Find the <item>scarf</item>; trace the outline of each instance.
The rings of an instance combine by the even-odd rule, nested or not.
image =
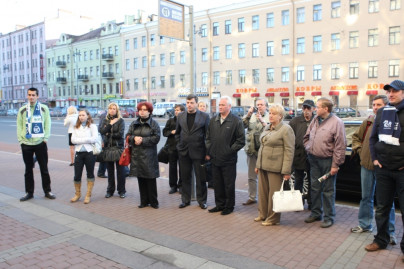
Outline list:
[[[399,140],[401,132],[401,128],[397,112],[404,109],[404,100],[396,106],[387,105],[387,106],[383,108],[379,128],[379,141],[383,142],[387,144],[398,146],[400,145]]]
[[[31,115],[31,110],[29,101],[26,106],[26,138],[28,139],[38,137],[44,137],[44,125],[42,115],[41,107],[39,102],[36,102],[34,109],[33,115]]]

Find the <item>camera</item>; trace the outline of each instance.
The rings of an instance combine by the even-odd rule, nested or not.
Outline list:
[[[257,107],[253,107],[253,111],[255,114],[258,110],[258,108]]]

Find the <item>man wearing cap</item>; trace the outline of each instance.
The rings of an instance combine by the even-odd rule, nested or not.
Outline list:
[[[371,156],[375,169],[377,182],[376,187],[376,194],[377,204],[375,217],[377,228],[377,233],[373,242],[364,248],[368,251],[376,251],[380,249],[385,249],[389,243],[390,238],[388,228],[390,211],[392,207],[395,195],[398,194],[400,205],[404,204],[404,81],[396,80],[391,83],[384,86],[389,101],[389,105],[379,109],[374,122],[374,127],[371,134],[369,142]],[[400,246],[404,254],[404,241],[402,238]],[[404,207],[400,206],[401,213],[404,217]],[[401,260],[404,262],[404,255]]]
[[[303,142],[303,138],[306,133],[307,129],[311,122],[313,118],[313,113],[315,109],[315,103],[311,100],[305,100],[302,105],[302,115],[299,116],[292,119],[289,124],[293,130],[295,135],[295,151],[293,163],[294,181],[295,189],[301,191],[303,194],[303,184],[304,178],[306,173],[309,184],[307,193],[306,198],[310,209],[311,205],[310,194],[310,167],[309,163],[307,159],[307,154],[304,147]]]

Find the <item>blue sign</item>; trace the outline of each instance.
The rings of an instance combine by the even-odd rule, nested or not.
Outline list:
[[[183,23],[183,11],[182,7],[179,6],[165,1],[160,1],[160,8],[159,13],[160,11],[160,17],[179,22]]]

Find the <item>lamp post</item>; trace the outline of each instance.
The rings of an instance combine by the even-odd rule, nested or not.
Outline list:
[[[78,76],[79,76],[78,73],[78,61],[77,56],[81,56],[81,51],[76,48],[74,53],[73,54],[75,60],[76,66],[76,90],[77,102],[77,106],[79,106],[79,93]]]

